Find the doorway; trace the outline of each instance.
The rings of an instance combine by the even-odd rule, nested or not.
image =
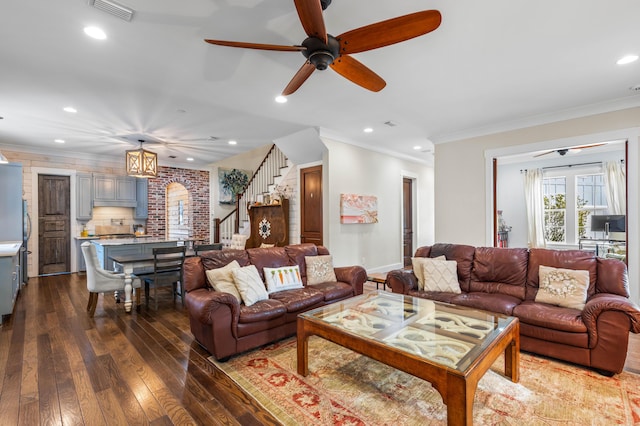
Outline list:
[[[71,272],[70,263],[70,176],[47,175],[39,174],[38,180],[38,275],[45,275]]]
[[[168,239],[187,240],[191,237],[190,212],[189,193],[185,186],[177,182],[173,182],[168,185],[166,189],[166,218],[167,230],[166,235]]]
[[[322,188],[322,165],[301,169],[300,174],[300,190],[301,194],[300,211],[301,216],[300,233],[301,243],[312,243],[319,245],[323,245],[323,211]]]
[[[413,179],[403,177],[402,215],[403,219],[403,265],[408,266],[412,265],[411,258],[413,254]]]

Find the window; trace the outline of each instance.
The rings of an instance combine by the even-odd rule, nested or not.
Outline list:
[[[566,194],[566,177],[552,177],[543,179],[543,188],[545,211],[545,241],[552,242],[562,243],[566,242],[566,219],[567,215]]]
[[[585,175],[577,176],[577,198],[576,202],[577,208],[577,212],[578,232],[579,238],[598,238],[597,234],[590,231],[588,218],[592,215],[597,215],[606,214],[608,208],[605,190],[604,176],[600,174]]]

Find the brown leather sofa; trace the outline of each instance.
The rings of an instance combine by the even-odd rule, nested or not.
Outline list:
[[[618,260],[600,258],[589,252],[576,250],[565,250],[480,247],[452,244],[437,244],[418,248],[414,256],[434,258],[443,255],[449,260],[456,260],[461,294],[418,290],[416,277],[411,270],[394,270],[387,275],[387,283],[394,292],[501,313],[519,318],[522,350],[590,367],[605,375],[611,375],[623,371],[627,352],[629,332],[640,333],[640,308],[629,300],[628,278],[626,264]],[[538,271],[540,264],[556,268],[589,270],[589,284],[586,303],[583,310],[574,309],[536,302],[535,298],[539,283]]]
[[[214,251],[203,253],[201,257],[193,257],[186,259],[184,266],[185,302],[189,314],[191,330],[197,341],[218,360],[224,360],[231,356],[295,334],[297,325],[297,315],[307,310],[362,294],[363,285],[366,280],[366,271],[361,266],[341,267],[333,268],[338,281],[307,285],[305,256],[328,255],[329,251],[325,247],[308,244],[299,244],[280,247]],[[274,268],[291,265],[298,265],[304,288],[280,291],[269,295],[269,299],[260,301],[250,306],[240,303],[232,294],[215,291],[207,283],[205,270],[223,267],[235,260],[242,266],[255,265],[264,281],[263,268]]]

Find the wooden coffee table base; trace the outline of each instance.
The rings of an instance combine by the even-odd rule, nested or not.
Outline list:
[[[519,382],[519,353],[520,349],[519,332],[519,321],[513,321],[475,360],[465,371],[458,371],[429,361],[416,355],[385,345],[376,341],[355,336],[335,327],[328,327],[321,323],[306,320],[303,316],[297,319],[297,372],[303,376],[308,376],[308,337],[315,335],[427,381],[440,393],[447,408],[448,425],[473,425],[473,404],[478,382],[499,356],[503,352],[505,359],[505,375],[515,382]]]

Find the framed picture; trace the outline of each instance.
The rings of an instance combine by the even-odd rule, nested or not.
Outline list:
[[[376,196],[372,196],[352,194],[341,194],[340,207],[340,221],[344,224],[355,224],[378,223],[377,198]]]
[[[219,198],[219,204],[235,204],[236,195],[242,192],[246,187],[248,185],[251,172],[246,170],[223,168],[218,168]]]

